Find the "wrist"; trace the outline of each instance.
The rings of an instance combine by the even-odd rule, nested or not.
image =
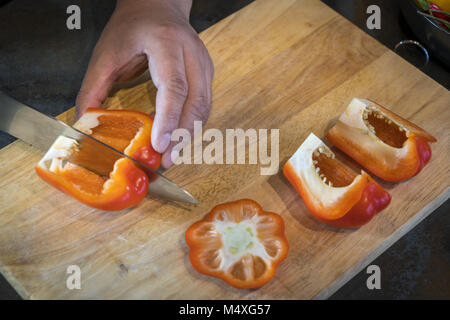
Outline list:
[[[192,5],[192,0],[117,0],[116,6],[116,10],[129,9],[134,8],[143,9],[147,8],[152,10],[165,10],[163,9],[172,10],[176,10],[180,13],[186,18],[189,19],[190,12]]]

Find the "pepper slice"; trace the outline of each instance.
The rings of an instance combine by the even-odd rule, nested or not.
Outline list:
[[[106,159],[99,157],[95,143],[89,139],[85,139],[80,145],[76,140],[62,136],[60,136],[48,151],[35,168],[38,175],[45,181],[54,187],[77,199],[81,202],[95,208],[108,211],[122,210],[139,204],[146,195],[148,188],[149,176],[131,160],[124,157],[110,158]],[[107,110],[96,108],[91,108],[74,124],[75,128],[111,146],[129,156],[156,170],[160,164],[160,154],[152,149],[150,137],[153,121],[151,117],[141,112],[124,110]]]
[[[286,258],[289,248],[287,240],[284,234],[284,223],[282,217],[275,213],[265,212],[257,202],[247,199],[242,199],[236,201],[217,205],[204,219],[197,222],[188,228],[185,235],[186,242],[190,249],[189,255],[192,266],[200,273],[222,279],[233,287],[245,289],[261,287],[273,278],[278,265]]]
[[[389,204],[391,198],[389,194],[371,178],[368,174],[363,171],[358,175],[349,168],[336,159],[334,154],[318,137],[311,133],[294,154],[287,162],[283,168],[283,173],[303,199],[307,208],[316,219],[330,225],[348,228],[354,228],[364,225]]]
[[[340,117],[335,126],[330,129],[326,136],[329,141],[375,175],[387,181],[396,182],[408,179],[419,173],[431,157],[431,149],[428,143],[437,141],[434,137],[419,127],[380,105],[365,99],[354,98]]]

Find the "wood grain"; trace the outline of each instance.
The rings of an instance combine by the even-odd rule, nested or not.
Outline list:
[[[261,176],[257,165],[180,165],[166,171],[166,176],[189,190],[202,203],[198,206],[161,202],[148,197],[136,208],[116,213],[102,212],[83,205],[47,185],[36,176],[33,168],[43,154],[19,140],[0,151],[0,270],[22,297],[33,299],[121,298],[126,299],[297,299],[326,298],[430,213],[449,197],[449,151],[450,95],[448,91],[318,1],[314,0],[259,0],[200,34],[215,61],[214,97],[211,116],[206,128],[255,128],[280,129],[280,163],[284,162],[297,148],[311,130],[321,138],[353,97],[366,97],[390,107],[398,113],[428,130],[437,138],[431,161],[418,176],[402,183],[393,184],[379,181],[393,196],[390,206],[368,224],[357,230],[345,230],[329,227],[318,222],[309,215],[301,199],[280,173],[272,176]],[[184,233],[188,226],[205,215],[215,204],[244,197],[256,200],[267,210],[280,213],[285,220],[291,249],[272,282],[257,290],[237,290],[216,279],[198,274],[190,265]],[[135,109],[149,112],[154,110],[155,88],[147,83],[132,89],[120,91],[105,104],[109,108]],[[82,290],[67,290],[66,285],[66,268],[73,264],[79,265],[82,272]],[[73,117],[73,109],[59,117],[70,123]]]

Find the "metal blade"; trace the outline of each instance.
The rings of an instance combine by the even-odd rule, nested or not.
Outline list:
[[[149,193],[166,200],[178,201],[196,204],[200,203],[196,199],[185,190],[166,178],[160,173],[150,168],[144,164],[132,158],[94,138],[89,136],[57,119],[46,115],[19,102],[0,91],[0,130],[4,131],[46,152],[52,145],[59,136],[64,136],[74,139],[78,141],[80,150],[83,148],[94,148],[96,156],[96,165],[89,164],[81,157],[74,156],[68,161],[84,167],[101,175],[107,175],[112,169],[113,164],[118,158],[125,157],[130,159],[149,173]]]

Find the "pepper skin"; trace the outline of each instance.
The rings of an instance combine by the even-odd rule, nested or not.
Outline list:
[[[189,257],[193,267],[200,273],[222,279],[231,286],[242,289],[258,288],[264,285],[274,277],[277,267],[286,257],[289,249],[288,243],[284,233],[284,221],[277,213],[265,212],[257,202],[247,199],[243,199],[235,201],[218,205],[202,220],[198,221],[189,227],[185,235],[186,242],[190,249]]]
[[[450,19],[449,15],[442,13],[431,11],[430,12],[431,14],[436,17],[447,21],[450,21]],[[443,9],[436,4],[430,2],[429,7],[430,10],[433,10],[444,11]]]
[[[434,137],[419,127],[380,105],[368,100],[354,98],[335,125],[330,130],[326,136],[329,141],[375,175],[387,181],[396,182],[405,180],[417,175],[431,158],[431,149],[428,143],[437,141]]]
[[[307,208],[316,219],[330,225],[347,228],[357,228],[367,223],[390,203],[391,196],[366,173],[362,171],[358,176],[351,169],[335,159],[335,154],[318,138],[312,132],[295,153],[287,162],[283,168],[284,175],[297,191],[304,201]]]
[[[440,8],[437,10],[441,10],[445,11],[450,12],[450,0],[431,0],[433,1],[428,1],[430,4],[430,9],[433,9],[433,5],[437,8],[435,9]]]
[[[60,136],[35,168],[38,175],[49,184],[89,206],[106,211],[116,211],[126,209],[139,204],[145,196],[148,190],[149,178],[146,173],[128,158],[102,159],[98,152],[96,145],[91,139],[83,139],[80,143],[73,139]],[[155,170],[160,166],[160,154],[156,153],[151,146],[150,137],[153,120],[147,115],[138,111],[118,110],[88,109],[86,113],[78,120],[74,127],[113,147],[128,156],[136,159]]]

